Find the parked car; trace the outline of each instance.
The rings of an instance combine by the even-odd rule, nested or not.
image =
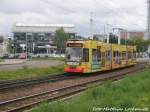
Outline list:
[[[22,53],[19,55],[19,59],[26,59],[27,58],[27,54],[26,53]]]
[[[9,54],[8,57],[10,59],[14,59],[15,57],[15,55],[13,54]]]
[[[8,59],[9,54],[8,56],[8,54],[4,54],[2,57],[2,59]]]

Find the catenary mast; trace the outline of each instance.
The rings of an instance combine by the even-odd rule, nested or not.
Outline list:
[[[149,40],[150,38],[150,0],[147,0],[148,8],[147,23],[147,36]]]

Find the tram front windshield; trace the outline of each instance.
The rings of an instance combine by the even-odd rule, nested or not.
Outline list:
[[[79,48],[70,47],[66,48],[66,61],[69,62],[80,62],[82,59],[82,48]]]

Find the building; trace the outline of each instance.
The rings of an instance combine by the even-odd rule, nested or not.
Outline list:
[[[8,44],[8,39],[4,39],[2,43],[0,43],[0,57],[4,56],[3,55],[8,53],[8,49],[7,49],[9,42]]]
[[[104,34],[93,34],[93,39],[95,39],[101,41],[106,41],[108,35]]]
[[[15,53],[19,53],[26,52],[26,48],[28,53],[35,53],[33,54],[42,53],[53,53],[54,49],[56,49],[56,46],[53,44],[52,39],[54,36],[55,31],[60,28],[64,28],[65,32],[68,33],[71,38],[74,38],[75,36],[75,26],[72,24],[21,24],[19,23],[14,25],[12,31],[13,31],[14,45]]]
[[[145,37],[146,32],[144,31],[121,31],[120,34],[120,38],[126,39],[130,39],[137,38],[144,39]]]

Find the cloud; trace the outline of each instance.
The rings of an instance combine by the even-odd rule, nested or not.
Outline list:
[[[39,13],[43,12],[43,7],[41,6],[45,5],[41,3],[43,2],[38,1],[37,3],[37,0],[1,0],[0,3],[0,11],[4,13],[11,14],[15,14],[26,12],[34,12]]]
[[[146,0],[104,0],[106,1],[98,0],[46,0],[1,0],[0,3],[0,32],[7,34],[7,33],[11,32],[11,28],[13,24],[18,22],[27,23],[71,23],[76,25],[76,32],[82,35],[89,35],[90,33],[90,13],[93,12],[93,14],[94,26],[93,24],[94,33],[99,33],[103,32],[104,25],[107,24],[111,24],[112,27],[121,27],[125,28],[129,30],[144,30],[146,29],[146,25],[147,9]]]

